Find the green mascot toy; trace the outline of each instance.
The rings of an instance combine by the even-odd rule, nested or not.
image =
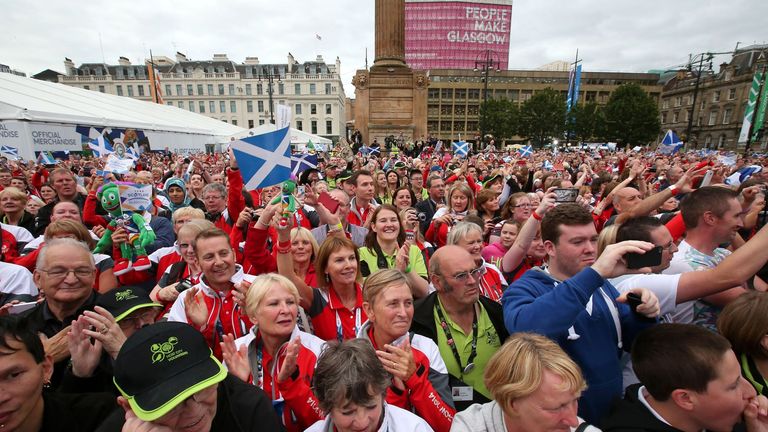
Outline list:
[[[296,200],[293,193],[296,191],[296,184],[293,180],[288,180],[283,183],[281,194],[275,197],[269,204],[273,205],[278,203],[282,203],[282,216],[279,222],[280,227],[284,227],[288,225],[288,220],[296,210]]]
[[[124,211],[121,204],[119,184],[133,185],[129,183],[108,183],[102,187],[97,196],[102,206],[112,218],[107,227],[107,231],[98,242],[93,251],[95,253],[100,253],[112,247],[112,233],[121,227],[127,231],[129,239],[120,245],[121,258],[115,260],[113,272],[116,277],[133,270],[138,271],[149,269],[151,264],[146,252],[146,247],[154,242],[156,238],[153,230],[139,212]]]

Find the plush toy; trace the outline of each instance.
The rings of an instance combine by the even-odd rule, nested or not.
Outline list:
[[[121,258],[115,260],[113,272],[116,277],[133,270],[140,271],[151,268],[151,263],[144,248],[155,241],[155,233],[140,213],[123,211],[119,194],[119,186],[115,183],[108,183],[102,187],[97,196],[103,208],[109,213],[112,218],[108,225],[105,233],[94,248],[94,253],[100,253],[112,247],[112,233],[121,227],[127,231],[129,239],[120,245]]]
[[[296,191],[296,184],[293,180],[288,180],[283,183],[281,194],[275,197],[269,204],[273,205],[278,203],[282,203],[282,216],[279,222],[280,226],[284,227],[288,225],[288,220],[296,210],[296,200],[293,193]]]

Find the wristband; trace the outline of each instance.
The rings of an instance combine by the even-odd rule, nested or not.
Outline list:
[[[679,191],[679,189],[674,185],[672,185],[668,187],[668,189],[671,193],[673,197],[674,196],[678,195]]]
[[[286,248],[282,248],[278,247],[277,250],[278,254],[287,254],[291,252],[291,248],[290,247]]]
[[[278,241],[277,245],[278,249],[283,249],[287,248],[290,249],[292,245],[292,242],[289,240],[285,240],[287,241]]]
[[[531,215],[534,219],[540,222],[542,221],[543,217],[539,215],[536,211],[533,211]]]

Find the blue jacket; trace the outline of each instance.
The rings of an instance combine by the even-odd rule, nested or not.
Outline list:
[[[599,424],[610,408],[612,400],[622,395],[622,366],[620,362],[621,351],[617,334],[616,323],[606,302],[606,296],[611,299],[618,313],[621,330],[621,346],[628,351],[636,333],[654,323],[638,320],[627,305],[615,302],[620,293],[595,271],[588,267],[566,281],[558,282],[548,274],[538,269],[529,270],[506,290],[502,299],[505,324],[510,334],[523,331],[539,333],[556,341],[581,368],[588,385],[579,402],[579,415],[590,423]],[[591,296],[592,310],[591,315],[585,310]]]

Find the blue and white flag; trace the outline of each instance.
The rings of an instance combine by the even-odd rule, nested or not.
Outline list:
[[[531,145],[521,147],[518,151],[519,154],[524,157],[531,157],[533,154],[533,149]]]
[[[133,146],[126,146],[126,156],[131,159],[136,160],[140,159],[139,158],[139,153],[137,149],[136,150],[135,145]]]
[[[308,169],[317,169],[318,159],[317,154],[296,154],[291,157],[291,175],[298,176],[302,172]]]
[[[94,140],[101,136],[104,129],[100,129],[89,126],[79,126],[79,124],[76,128],[76,132],[80,134],[89,138],[90,140]]]
[[[461,157],[465,157],[468,155],[469,151],[469,145],[470,144],[465,141],[460,141],[456,142],[452,143],[453,150],[455,154]]]
[[[10,158],[14,159],[18,159],[19,157],[19,152],[17,148],[10,146],[6,145],[2,145],[0,148],[0,154],[1,154]]]
[[[680,150],[683,146],[683,143],[677,135],[672,130],[668,130],[665,135],[661,142],[658,146],[657,150],[659,153],[668,155],[673,154]]]
[[[553,165],[549,160],[545,160],[543,164],[543,169],[547,170],[551,170],[555,167]]]
[[[56,161],[50,152],[41,152],[40,155],[40,159],[42,164],[47,165],[55,165]]]
[[[737,162],[738,156],[733,153],[729,153],[725,155],[721,155],[717,158],[719,162],[726,166],[732,166],[736,164]]]
[[[231,146],[241,172],[246,190],[254,190],[282,183],[290,178],[291,169],[290,122],[291,115],[290,108],[284,105],[277,105],[276,120],[277,130],[264,133],[259,135],[249,136],[232,142]]]
[[[94,140],[90,141],[88,145],[92,151],[94,155],[98,158],[111,154],[114,151],[110,143],[108,142],[101,135]]]
[[[750,176],[762,171],[762,167],[758,165],[751,165],[740,169],[725,179],[724,183],[733,186],[738,186],[742,183],[746,181]]]
[[[380,148],[378,147],[371,147],[363,145],[360,149],[361,154],[364,156],[370,156],[374,155],[376,156],[380,156]]]

